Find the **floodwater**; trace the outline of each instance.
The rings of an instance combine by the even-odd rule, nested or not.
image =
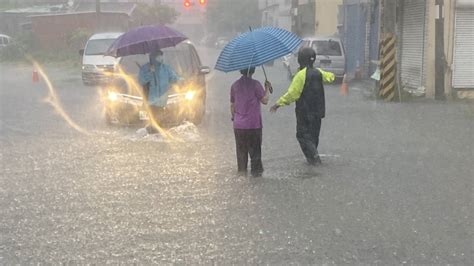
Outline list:
[[[265,171],[262,178],[243,177],[236,174],[235,146],[229,110],[229,87],[239,75],[214,72],[208,76],[208,96],[206,117],[201,125],[183,124],[169,130],[181,140],[172,142],[158,134],[149,136],[138,127],[109,127],[104,123],[99,95],[94,87],[84,87],[76,70],[49,66],[45,70],[54,86],[66,114],[89,134],[84,134],[74,129],[43,99],[48,93],[45,83],[31,84],[31,67],[2,64],[0,82],[1,111],[0,158],[0,264],[55,263],[132,263],[307,264],[473,264],[473,174],[472,165],[474,110],[470,104],[420,102],[387,105],[364,97],[364,87],[352,86],[348,97],[340,97],[338,85],[326,85],[327,117],[323,120],[320,149],[323,165],[316,167],[307,166],[295,137],[295,120],[293,107],[282,108],[275,114],[270,114],[267,107],[263,108],[264,131],[263,160]],[[272,105],[289,85],[284,69],[279,61],[267,69],[275,91],[270,100]],[[218,51],[199,49],[204,62],[212,66]],[[256,77],[262,81],[262,73],[258,69]]]

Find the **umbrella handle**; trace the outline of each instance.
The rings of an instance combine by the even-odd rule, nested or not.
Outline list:
[[[268,80],[267,77],[266,71],[263,65],[261,66],[263,71],[266,82]]]
[[[265,82],[266,82],[268,81],[265,69],[263,65],[262,64],[262,68],[265,78]],[[270,94],[274,93],[273,92],[273,87],[271,86],[270,85],[269,90]]]
[[[265,79],[265,81],[269,81],[268,80],[266,72],[264,65],[261,66],[261,67],[263,71]],[[270,94],[271,93],[273,93],[273,89],[271,86],[269,89]],[[249,28],[250,32],[252,32],[252,28],[250,25]]]

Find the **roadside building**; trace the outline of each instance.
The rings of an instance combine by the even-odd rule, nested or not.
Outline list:
[[[380,4],[379,0],[344,0],[342,5],[339,9],[339,16],[338,27],[344,44],[346,56],[346,72],[350,78],[366,78],[373,74],[376,69],[379,56],[379,39],[380,17]]]
[[[318,35],[324,35],[328,36],[335,35],[337,32],[339,7],[343,1],[341,0],[259,0],[259,8],[262,14],[262,26],[270,26],[279,27],[294,32],[303,37]]]
[[[63,48],[68,46],[68,40],[72,33],[80,29],[93,33],[108,31],[112,31],[116,32],[125,31],[131,26],[131,18],[135,9],[136,5],[132,3],[101,3],[100,8],[100,12],[97,13],[95,4],[84,2],[75,6],[72,11],[67,13],[38,15],[30,17],[32,25],[32,32],[40,47],[49,49],[54,48]]]
[[[259,8],[262,14],[262,26],[270,26],[279,27],[295,33],[302,37],[309,36],[313,36],[315,33],[315,0],[259,0]]]
[[[17,36],[25,32],[31,32],[31,16],[37,15],[50,14],[56,14],[63,13],[67,11],[67,7],[61,4],[57,5],[41,5],[11,9],[0,12],[0,32],[12,36]]]
[[[450,0],[444,1],[443,13],[444,19],[444,56],[446,60],[445,73],[436,73],[435,68],[436,55],[435,50],[435,24],[439,11],[435,1],[417,0],[400,1],[397,27],[398,31],[399,69],[399,85],[406,90],[424,92],[428,98],[435,98],[435,76],[441,74],[445,76],[444,94],[448,97],[466,95],[474,92],[474,45],[474,1],[466,0]]]
[[[430,98],[435,98],[435,77],[441,74],[445,76],[444,95],[448,97],[456,96],[463,97],[474,93],[474,20],[474,0],[443,0],[444,34],[442,38],[444,42],[444,55],[436,55],[435,46],[436,35],[435,26],[439,11],[435,0],[397,0],[394,10],[383,10],[382,1],[378,0],[344,0],[343,5],[339,10],[339,26],[346,52],[346,71],[350,76],[365,78],[369,77],[376,69],[379,57],[379,49],[380,31],[385,26],[380,22],[384,12],[392,12],[396,13],[395,30],[396,40],[397,82],[401,89]],[[444,56],[446,60],[445,73],[436,73],[435,67],[436,56],[440,57]]]
[[[291,0],[259,0],[259,9],[262,14],[262,26],[270,26],[279,27],[291,31],[292,27],[292,20],[291,11],[292,7],[291,4]]]
[[[459,97],[465,97],[463,96],[474,97],[474,1],[464,0],[458,0],[455,6],[451,5],[451,11],[454,15],[450,14],[451,20],[446,23],[445,30],[447,34],[448,49],[452,48],[452,56],[448,56],[448,62],[451,66],[452,73],[448,73],[448,82],[450,81],[455,94]],[[449,33],[450,27],[454,27],[454,34]]]
[[[338,35],[339,15],[339,11],[343,3],[343,0],[315,0],[315,35],[333,36]]]

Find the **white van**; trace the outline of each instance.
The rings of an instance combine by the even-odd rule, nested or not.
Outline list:
[[[334,73],[337,79],[342,80],[345,73],[345,67],[346,63],[345,52],[343,45],[340,39],[336,37],[327,37],[320,36],[316,37],[304,38],[300,48],[305,47],[310,47],[314,49],[317,55],[314,65],[316,67]],[[298,71],[297,54],[298,50],[296,50],[293,55],[289,55],[285,57],[283,62],[285,67],[287,67],[291,78]]]
[[[79,52],[83,55],[82,70],[82,79],[84,84],[89,86],[103,84],[110,80],[110,75],[107,75],[106,72],[114,72],[121,58],[116,58],[109,56],[104,56],[105,53],[110,46],[122,33],[115,32],[113,33],[101,33],[95,34],[89,38],[84,49]]]

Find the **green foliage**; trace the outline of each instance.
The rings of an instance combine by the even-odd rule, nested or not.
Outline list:
[[[0,62],[9,61],[16,61],[24,59],[24,56],[25,52],[20,46],[13,44],[0,49]]]
[[[59,66],[78,67],[82,65],[82,61],[78,51],[61,50],[59,51],[50,49],[48,50],[36,51],[31,54],[32,58],[33,58],[41,64],[53,64]]]
[[[77,29],[69,34],[66,38],[68,45],[67,49],[38,49],[35,44],[35,40],[31,32],[25,32],[13,39],[13,43],[0,51],[0,61],[21,62],[26,62],[30,57],[41,63],[61,63],[74,66],[81,64],[81,57],[78,52],[81,49],[83,49],[88,39],[92,34],[88,31],[84,29]]]
[[[18,7],[15,4],[8,1],[4,1],[6,2],[0,0],[0,11],[16,8]]]
[[[13,38],[11,43],[7,46],[0,50],[0,61],[20,61],[25,59],[25,55],[29,53],[33,50],[34,44],[34,40],[33,36],[31,32],[24,32]]]
[[[36,45],[35,39],[31,31],[25,31],[18,35],[19,36],[14,37],[14,44],[21,46],[22,49],[27,52],[32,50],[35,49],[35,43]]]
[[[68,49],[72,52],[77,51],[84,48],[87,41],[93,33],[88,30],[83,28],[78,28],[67,36]]]
[[[67,40],[67,48],[59,50],[39,50],[35,44],[35,41],[31,33],[24,33],[14,38],[14,42],[0,51],[0,61],[26,61],[26,56],[30,56],[41,63],[59,63],[59,62],[71,65],[76,65],[80,64],[80,56],[78,50],[83,49],[88,39],[93,34],[86,29],[80,28],[63,37]],[[178,13],[175,9],[164,5],[152,6],[140,3],[137,7],[134,17],[136,25],[161,24],[173,23],[177,19]]]
[[[166,5],[161,5],[153,6],[143,3],[138,3],[135,11],[133,16],[134,24],[137,25],[142,25],[165,24],[170,24],[176,21],[179,14],[175,9]]]
[[[248,31],[249,27],[257,27],[261,25],[261,15],[258,8],[258,1],[252,0],[241,0],[237,1],[233,0],[222,0],[218,1],[209,1],[207,9],[207,22],[208,30],[216,35],[222,35],[233,34],[240,32]]]

